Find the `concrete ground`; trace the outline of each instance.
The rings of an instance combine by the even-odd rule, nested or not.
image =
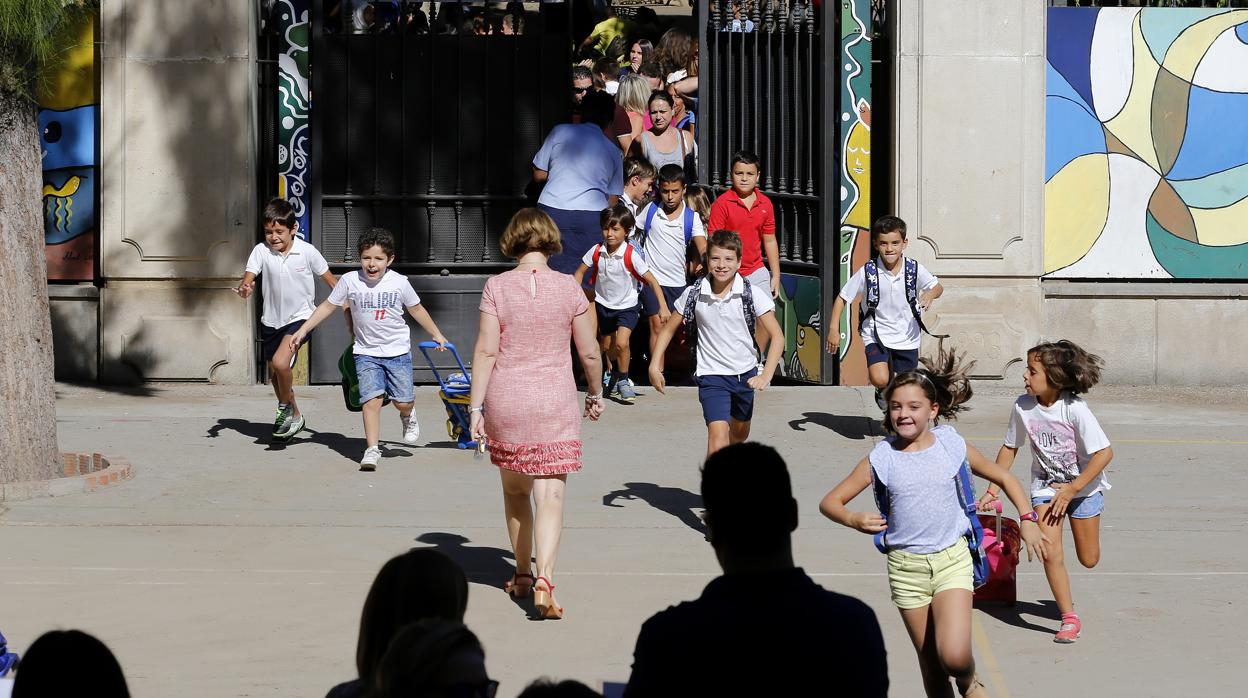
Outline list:
[[[705,437],[693,390],[677,388],[664,398],[647,389],[634,406],[610,405],[603,422],[585,425],[586,470],[570,479],[564,539],[556,581],[568,617],[561,622],[534,622],[498,588],[512,568],[495,469],[447,446],[440,403],[431,387],[418,388],[418,409],[425,431],[420,448],[399,443],[398,419],[388,412],[382,424],[392,446],[376,474],[356,472],[363,436],[357,415],[345,412],[335,386],[299,389],[310,430],[285,448],[267,444],[274,399],[268,389],[167,385],[127,393],[61,385],[57,387],[60,447],[122,455],[133,461],[135,479],[95,493],[5,504],[0,513],[0,627],[18,652],[48,628],[78,627],[98,635],[116,651],[136,696],[317,696],[354,674],[353,656],[361,603],[376,571],[387,558],[412,546],[433,545],[461,561],[472,581],[467,622],[486,644],[488,669],[510,697],[536,676],[571,677],[594,685],[627,679],[637,629],[646,617],[674,602],[695,597],[719,569],[696,521],[699,462]],[[1061,694],[1110,696],[1229,695],[1242,691],[1242,661],[1248,646],[1243,590],[1248,577],[1246,453],[1248,417],[1244,390],[1096,389],[1089,400],[1115,446],[1099,567],[1070,570],[1086,635],[1073,647],[1050,642],[1057,623],[1041,567],[1024,563],[1019,580],[1020,605],[1012,611],[975,612],[974,637],[979,666],[995,696]],[[795,557],[824,587],[861,597],[877,611],[886,636],[894,696],[922,695],[916,662],[888,594],[881,557],[862,534],[833,525],[817,514],[817,501],[873,444],[870,394],[855,389],[780,387],[760,395],[753,437],[778,447],[789,463],[802,514]],[[1014,390],[982,389],[958,429],[989,456],[995,452]],[[1014,473],[1026,475],[1025,452]]]

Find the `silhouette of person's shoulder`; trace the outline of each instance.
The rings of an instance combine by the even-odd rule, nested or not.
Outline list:
[[[365,688],[363,682],[358,679],[339,684],[331,689],[325,698],[363,698],[365,695]]]
[[[670,607],[647,620],[639,633],[627,695],[741,694],[745,688],[771,695],[883,696],[887,694],[886,658],[881,632],[873,611],[858,599],[823,589],[799,568],[774,572],[725,575],[710,582],[700,598]]]

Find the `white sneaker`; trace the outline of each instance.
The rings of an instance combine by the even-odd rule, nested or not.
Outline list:
[[[382,455],[382,450],[378,447],[370,447],[365,450],[363,457],[360,462],[360,469],[363,471],[374,471]]]
[[[420,426],[417,417],[413,411],[407,418],[400,415],[404,432],[403,437],[404,442],[410,444],[416,444],[420,436]]]

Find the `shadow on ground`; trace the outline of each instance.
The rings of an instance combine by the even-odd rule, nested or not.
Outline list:
[[[828,429],[847,439],[860,440],[885,435],[881,422],[875,419],[859,416],[841,416],[823,412],[804,412],[802,418],[788,421],[790,428],[796,431],[806,431],[806,425],[811,424]]]
[[[709,532],[695,510],[703,508],[701,496],[681,488],[662,486],[653,483],[637,482],[627,482],[623,488],[604,495],[602,501],[604,506],[622,508],[622,505],[614,503],[619,499],[644,501],[652,507],[675,517],[688,527],[705,536]]]
[[[465,572],[470,582],[487,587],[502,593],[503,584],[511,579],[515,571],[514,554],[510,550],[485,546],[468,546],[471,541],[462,535],[444,532],[429,532],[418,536],[415,540],[433,548],[456,562]],[[513,602],[531,618],[538,617],[530,596],[522,599],[511,597]]]
[[[206,438],[217,438],[222,431],[229,430],[246,437],[254,439],[254,443],[267,446],[267,451],[279,451],[289,447],[304,444],[314,444],[326,447],[349,460],[358,460],[362,455],[366,445],[365,440],[360,437],[349,437],[339,433],[306,429],[289,441],[283,441],[272,439],[272,424],[252,422],[247,420],[227,418],[221,419],[207,431]],[[403,443],[383,440],[379,442],[383,449],[383,458],[408,456],[412,456]]]
[[[1008,625],[1051,635],[1057,631],[1057,627],[1051,624],[1061,616],[1054,600],[1043,600],[1038,602],[1018,602],[1013,606],[991,606],[977,607],[977,609]],[[1050,622],[1050,625],[1041,625],[1024,618],[1023,616],[1034,616]]]

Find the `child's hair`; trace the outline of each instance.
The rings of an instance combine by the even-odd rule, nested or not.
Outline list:
[[[1027,350],[1027,357],[1036,356],[1044,368],[1047,382],[1056,389],[1076,394],[1088,392],[1093,386],[1099,382],[1104,363],[1101,357],[1088,352],[1072,342],[1063,339],[1056,342],[1044,342]]]
[[[539,251],[548,256],[558,254],[562,249],[559,230],[553,220],[544,212],[536,208],[523,208],[518,211],[509,222],[500,238],[499,244],[502,254],[509,258],[518,258],[530,251]]]
[[[672,97],[668,92],[661,90],[654,90],[651,93],[647,101],[647,109],[656,101],[663,101],[667,103],[670,109],[674,109],[674,101]]]
[[[739,260],[742,256],[743,244],[740,237],[736,232],[728,230],[715,230],[709,238],[707,245],[707,253],[709,257],[711,248],[718,248],[733,251]]]
[[[652,60],[643,60],[643,63],[639,66],[638,73],[643,77],[664,80],[665,76],[659,64]]]
[[[664,184],[679,183],[683,186],[687,182],[684,170],[681,166],[673,164],[668,164],[659,169],[656,183],[660,186]]]
[[[935,421],[943,417],[956,420],[956,413],[970,409],[966,404],[973,395],[969,373],[975,362],[965,362],[965,352],[959,354],[954,350],[944,350],[943,342],[938,345],[937,358],[921,357],[919,368],[899,373],[893,377],[883,391],[885,401],[889,400],[896,389],[905,385],[918,385],[926,397],[939,408]],[[885,412],[884,428],[889,432],[895,433],[891,420],[891,413]]]
[[[594,62],[593,67],[594,79],[596,86],[600,81],[604,88],[607,81],[618,79],[618,67],[616,63],[608,58],[603,58]]]
[[[741,149],[733,153],[730,160],[730,172],[738,163],[752,165],[761,171],[760,159],[757,154],[753,151],[745,149]]]
[[[636,223],[633,215],[624,204],[617,204],[613,207],[604,208],[600,214],[600,227],[604,231],[618,224],[627,234],[635,228]]]
[[[880,235],[895,232],[899,232],[903,240],[906,240],[907,228],[906,223],[899,217],[892,215],[884,215],[877,219],[872,226],[871,233],[871,243],[874,244]]]
[[[624,182],[626,183],[634,177],[638,177],[642,179],[656,179],[658,175],[656,168],[644,157],[639,156],[628,158],[624,160],[623,167]]]
[[[297,217],[293,205],[288,201],[280,197],[276,197],[268,201],[263,211],[263,223],[267,225],[271,223],[277,223],[289,229],[293,229],[297,221]]]
[[[381,227],[373,227],[359,237],[357,244],[357,254],[362,255],[366,249],[375,246],[380,246],[388,257],[393,257],[395,254],[395,240],[393,234],[385,228]]]
[[[698,214],[701,219],[704,230],[709,229],[709,217],[713,196],[711,189],[704,185],[693,184],[689,185],[685,195],[685,201],[687,206]]]

